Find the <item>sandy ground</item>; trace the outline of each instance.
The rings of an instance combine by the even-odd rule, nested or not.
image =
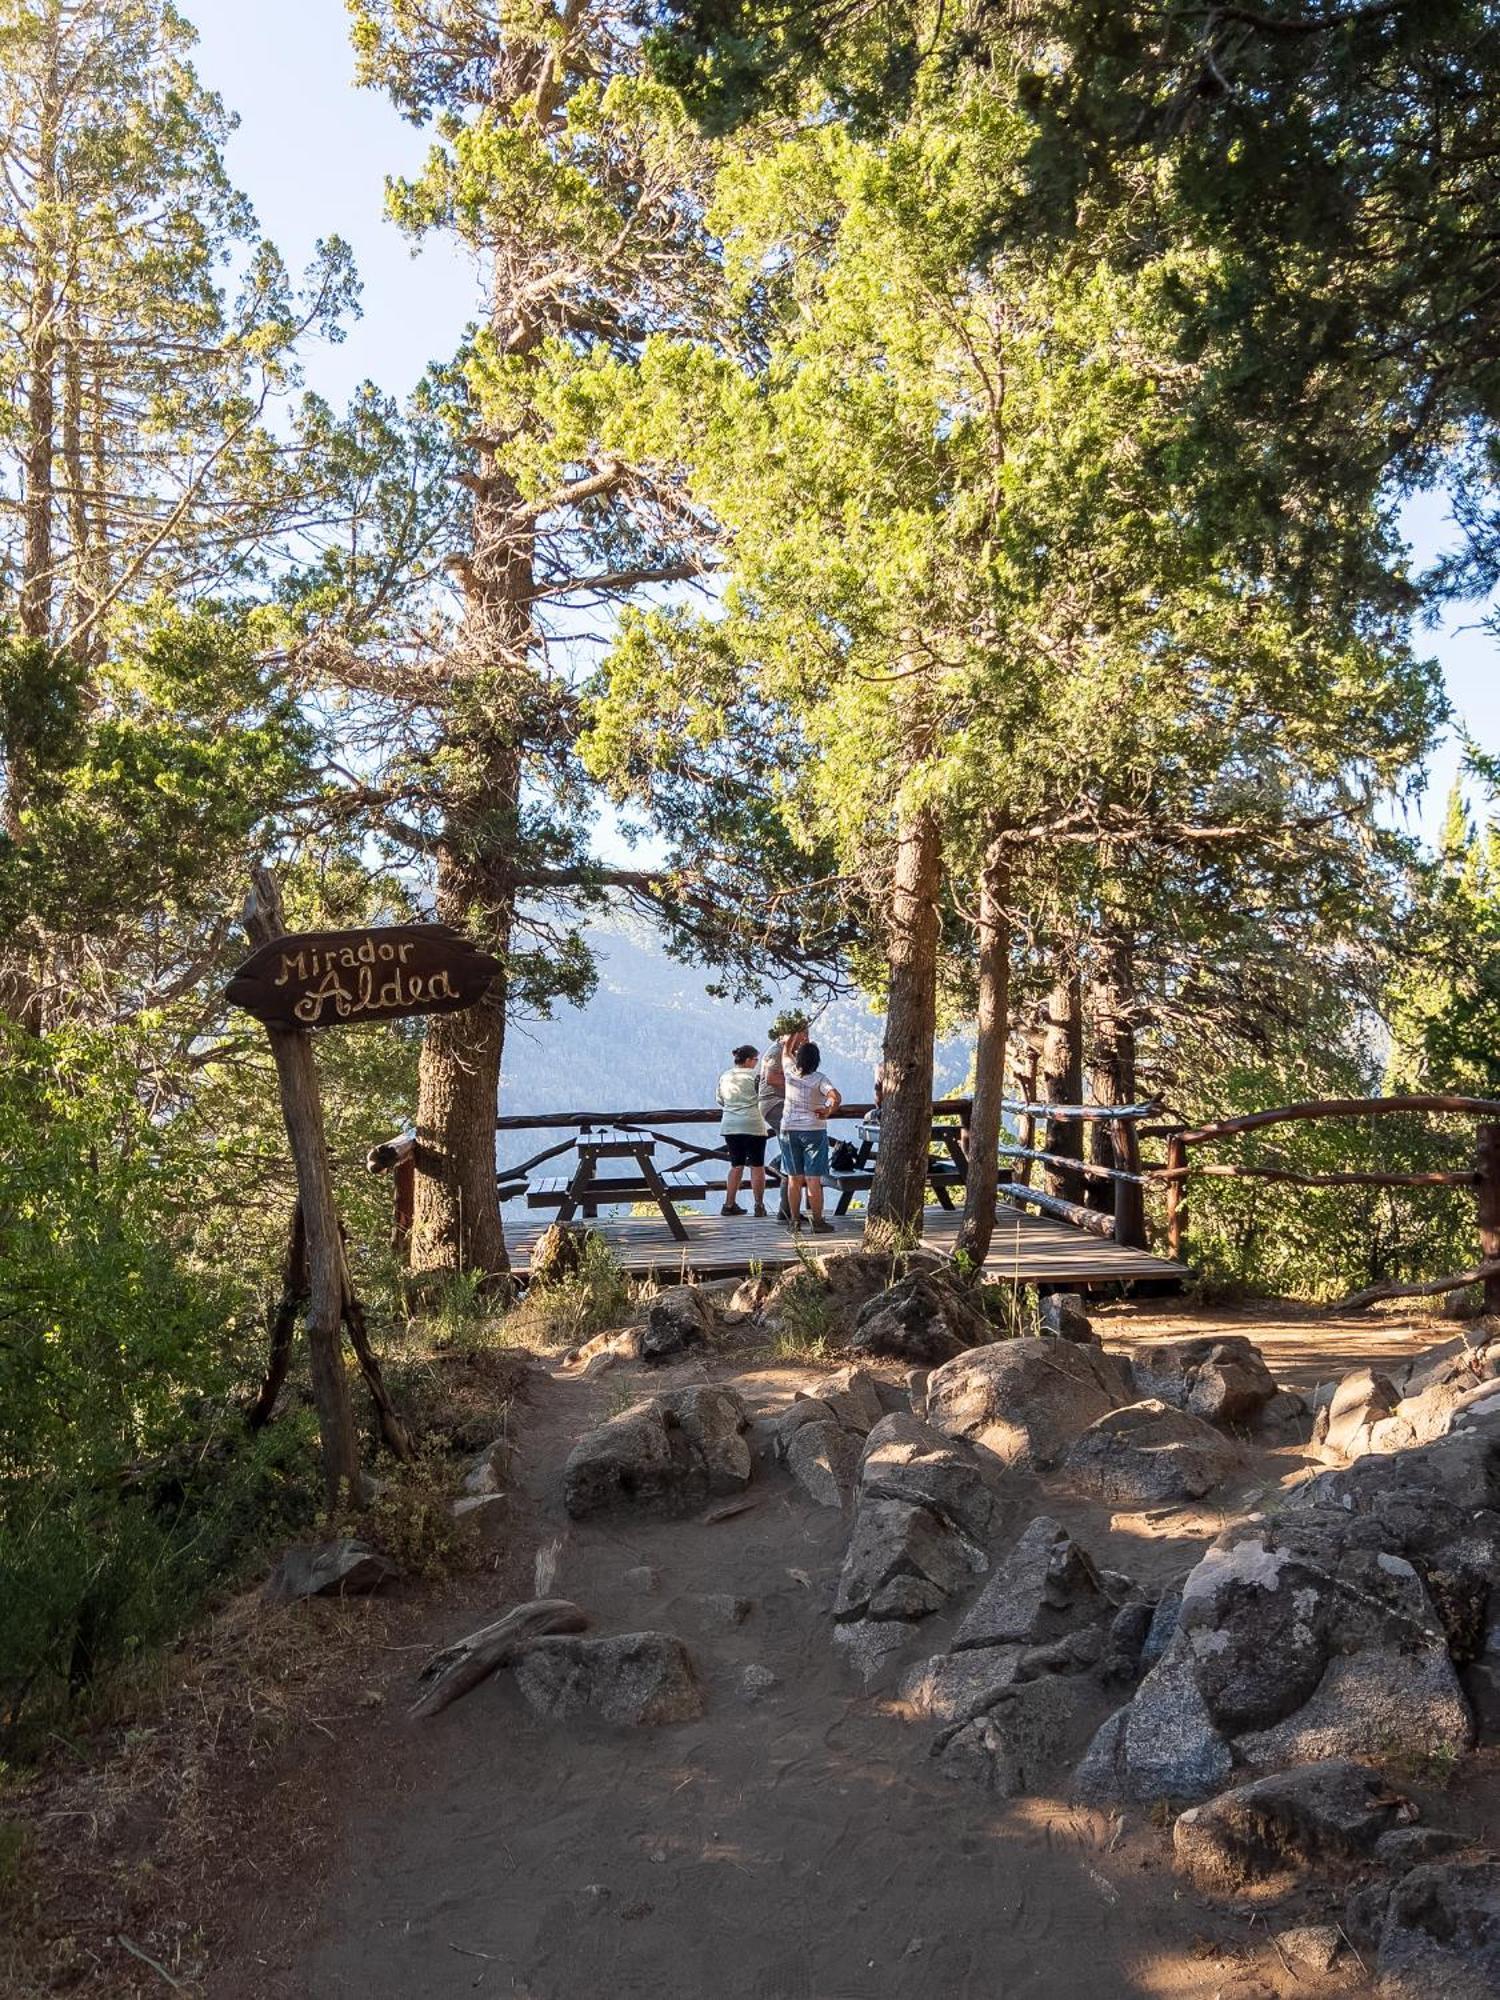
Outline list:
[[[1054,1797],[1002,1803],[938,1775],[927,1754],[932,1725],[915,1723],[889,1694],[866,1694],[833,1653],[828,1610],[847,1531],[767,1462],[757,1468],[752,1509],[716,1524],[617,1518],[570,1525],[560,1506],[561,1461],[579,1432],[620,1406],[639,1380],[634,1368],[587,1382],[556,1377],[537,1385],[526,1423],[512,1533],[536,1549],[557,1542],[554,1590],[582,1604],[599,1632],[663,1628],[688,1640],[706,1686],[706,1716],[697,1723],[650,1731],[549,1723],[534,1718],[503,1674],[434,1721],[412,1728],[393,1717],[372,1743],[374,1761],[351,1789],[322,1891],[301,1908],[251,1907],[236,1962],[209,1991],[295,2000],[434,2000],[477,1993],[532,1999],[916,2000],[916,1996],[1238,1996],[1367,1990],[1355,1964],[1326,1979],[1287,1976],[1261,1919],[1201,1903],[1172,1876],[1162,1817],[1094,1814]],[[1153,1581],[1186,1570],[1221,1523],[1304,1470],[1294,1451],[1255,1454],[1244,1481],[1214,1508],[1127,1514],[1051,1496],[1046,1501],[1102,1560]],[[1306,1389],[1357,1361],[1406,1355],[1452,1328],[1265,1311],[1231,1318],[1261,1344],[1279,1378]],[[733,1380],[761,1413],[774,1413],[818,1370],[720,1363],[653,1372],[640,1388],[711,1376]],[[1176,1306],[1105,1314],[1100,1327],[1112,1346],[1168,1337],[1232,1319]],[[737,1673],[751,1661],[771,1668],[780,1684],[753,1706],[737,1694]],[[731,1625],[702,1601],[724,1591],[750,1601],[748,1617]],[[1018,1493],[1006,1526],[1012,1535],[1040,1508],[1035,1487]],[[915,1657],[940,1648],[952,1621],[930,1619]],[[433,1630],[444,1641],[477,1622],[469,1615]],[[625,1577],[642,1566],[657,1573],[654,1588]],[[1111,1704],[1102,1695],[1076,1746]]]

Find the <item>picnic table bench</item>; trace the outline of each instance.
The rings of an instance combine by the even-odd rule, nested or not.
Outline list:
[[[707,1189],[699,1176],[678,1170],[664,1175],[654,1161],[655,1140],[648,1135],[625,1131],[608,1137],[586,1132],[576,1143],[577,1163],[571,1175],[542,1177],[527,1184],[526,1197],[528,1208],[556,1208],[558,1222],[569,1222],[581,1209],[586,1218],[594,1218],[600,1205],[654,1201],[674,1238],[685,1243],[688,1235],[674,1204],[676,1200],[700,1199]],[[600,1162],[614,1159],[633,1163],[624,1173],[600,1174]]]
[[[944,1152],[936,1156],[929,1150],[927,1179],[940,1205],[950,1211],[955,1207],[950,1190],[966,1183],[967,1161],[962,1147],[961,1126],[946,1122],[933,1122],[930,1146],[941,1146]],[[856,1194],[869,1191],[874,1180],[873,1162],[878,1151],[879,1123],[867,1118],[860,1125],[860,1138],[854,1165],[841,1169],[831,1167],[825,1183],[839,1193],[834,1213],[841,1216],[848,1211]]]

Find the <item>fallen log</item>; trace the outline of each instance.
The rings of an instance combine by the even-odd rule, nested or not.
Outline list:
[[[1403,1297],[1426,1297],[1463,1289],[1500,1275],[1500,1260],[1489,1260],[1459,1273],[1420,1283],[1398,1283],[1387,1281],[1351,1294],[1326,1309],[1331,1312],[1354,1312],[1385,1299]]]
[[[409,1720],[421,1720],[436,1714],[513,1660],[534,1639],[551,1634],[579,1632],[587,1628],[588,1618],[573,1602],[556,1599],[537,1599],[513,1608],[500,1619],[441,1650],[418,1673],[419,1696],[408,1711]]]

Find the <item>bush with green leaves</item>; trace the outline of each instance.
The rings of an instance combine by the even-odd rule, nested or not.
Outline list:
[[[194,1267],[184,1248],[201,1193],[175,1162],[169,1138],[142,1110],[112,1039],[80,1032],[39,1039],[8,1031],[0,1052],[0,1565],[0,1729],[12,1739],[111,1666],[166,1638],[270,1530],[306,1519],[316,1476],[308,1427],[297,1419],[256,1440],[246,1431],[236,1389],[251,1370],[249,1288]]]

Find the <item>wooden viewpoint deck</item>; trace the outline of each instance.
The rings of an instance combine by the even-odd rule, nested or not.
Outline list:
[[[753,1264],[769,1270],[793,1261],[795,1240],[775,1218],[722,1217],[715,1195],[708,1204],[682,1204],[679,1211],[689,1235],[686,1244],[678,1244],[659,1215],[604,1215],[586,1224],[607,1239],[623,1267],[633,1276],[677,1277],[687,1271],[701,1278],[745,1274]],[[1067,1224],[1000,1207],[985,1271],[992,1280],[1082,1287],[1142,1280],[1158,1282],[1186,1277],[1185,1265],[1086,1234]],[[522,1275],[528,1267],[531,1248],[551,1221],[548,1215],[509,1204],[505,1211],[506,1236],[514,1270]],[[836,1235],[795,1238],[816,1251],[859,1244],[865,1217],[860,1211],[835,1219]],[[952,1247],[962,1217],[930,1205],[924,1212],[924,1241],[936,1250]]]

